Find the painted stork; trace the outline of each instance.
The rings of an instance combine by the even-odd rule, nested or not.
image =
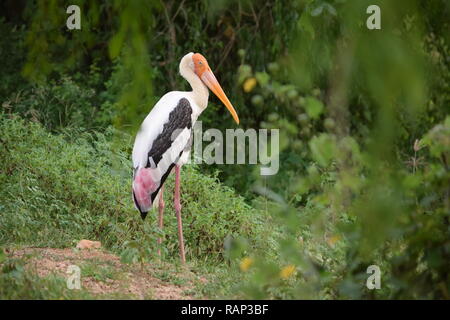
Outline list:
[[[179,247],[181,261],[185,264],[185,258],[180,199],[180,168],[188,160],[192,143],[193,127],[198,117],[207,106],[209,93],[208,88],[221,100],[230,112],[235,121],[239,124],[239,119],[237,114],[210,68],[206,59],[200,54],[190,52],[182,58],[179,67],[180,74],[190,83],[193,91],[173,91],[165,94],[156,104],[144,120],[136,136],[132,153],[133,169],[133,175],[132,192],[135,205],[144,220],[150,208],[157,207],[159,212],[158,221],[159,228],[163,229],[163,214],[164,210],[163,189],[164,182],[174,167],[175,169],[175,180],[174,203],[177,218]],[[161,237],[157,242],[161,244]]]

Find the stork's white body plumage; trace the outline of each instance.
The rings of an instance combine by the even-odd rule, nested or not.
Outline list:
[[[169,115],[177,106],[180,100],[184,98],[188,100],[193,111],[191,117],[192,123],[195,123],[202,110],[197,106],[193,100],[189,98],[190,92],[173,91],[168,93],[161,98],[144,120],[141,126],[140,130],[136,136],[132,154],[133,166],[135,168],[142,168],[147,166],[149,156],[148,153],[151,150],[153,143],[164,130],[164,126],[169,120]],[[170,148],[166,151],[169,158],[173,159],[183,150],[190,137],[191,131],[192,130],[184,128],[178,137],[174,141],[175,146]]]
[[[193,127],[198,117],[207,106],[209,93],[208,87],[221,99],[232,114],[235,120],[239,123],[237,115],[235,111],[208,65],[206,59],[199,54],[190,53],[183,57],[180,63],[180,74],[188,81],[192,88],[190,92],[173,91],[166,94],[159,100],[144,120],[139,131],[136,136],[132,154],[133,168],[133,197],[136,207],[140,212],[143,220],[152,206],[158,206],[160,210],[159,225],[162,229],[162,214],[164,207],[162,192],[164,183],[172,168],[176,168],[175,199],[175,207],[177,214],[181,258],[184,263],[184,248],[180,213],[181,209],[179,194],[179,177],[180,168],[189,158],[192,141]]]

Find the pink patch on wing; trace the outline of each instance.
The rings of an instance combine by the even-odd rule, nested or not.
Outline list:
[[[135,176],[133,184],[133,189],[135,196],[140,208],[144,212],[150,210],[152,203],[150,196],[158,187],[156,183],[152,178],[151,173],[152,168],[142,168],[138,170]]]

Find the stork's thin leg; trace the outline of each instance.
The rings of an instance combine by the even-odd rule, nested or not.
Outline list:
[[[162,232],[163,226],[163,216],[165,205],[165,203],[163,197],[164,186],[161,186],[160,190],[160,194],[158,206],[159,215],[158,218],[158,226],[161,230]],[[162,241],[162,240],[161,236],[158,240],[158,244],[161,245]],[[161,256],[161,251],[159,247],[158,250],[158,255]]]
[[[181,260],[184,265],[185,262],[185,258],[184,243],[183,234],[182,223],[181,214],[180,193],[180,167],[176,165],[175,168],[175,186],[174,205],[175,207],[178,226],[178,230],[179,246]]]

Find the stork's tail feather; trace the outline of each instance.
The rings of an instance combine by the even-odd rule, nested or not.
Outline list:
[[[148,213],[149,212],[141,212],[141,217],[143,221],[144,221]]]
[[[134,177],[133,184],[133,199],[137,209],[140,211],[142,219],[146,219],[145,218],[148,212],[152,208],[152,203],[151,194],[157,189],[157,185],[151,175],[150,168],[142,168],[138,169]]]
[[[139,211],[141,215],[142,220],[146,220],[145,219],[148,213],[148,211],[142,211],[138,201],[137,202],[136,196],[134,190],[132,190],[132,193],[135,206]]]

